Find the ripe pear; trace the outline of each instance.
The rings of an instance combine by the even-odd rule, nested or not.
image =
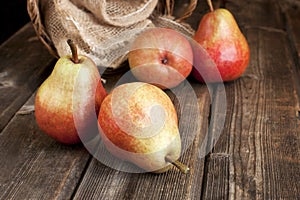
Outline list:
[[[130,52],[128,54],[128,60],[131,71],[136,78],[140,81],[153,84],[163,89],[168,89],[176,87],[186,79],[192,71],[193,53],[191,46],[187,38],[175,30],[168,28],[151,28],[144,31],[133,41]]]
[[[89,58],[85,56],[77,54],[77,49],[74,43],[70,40],[67,41],[70,46],[72,51],[72,56],[68,55],[60,58],[57,62],[51,74],[42,84],[37,91],[35,99],[35,113],[36,121],[41,130],[61,143],[70,144],[80,143],[82,139],[90,139],[97,128],[96,134],[98,131],[97,126],[97,116],[102,102],[106,94],[106,92],[102,85],[100,75],[94,62]]]
[[[209,82],[232,81],[238,78],[243,74],[247,67],[249,62],[250,52],[248,44],[246,39],[240,30],[238,25],[233,15],[226,9],[220,8],[214,10],[210,0],[208,0],[211,10],[210,12],[204,15],[200,22],[197,30],[194,36],[194,40],[200,44],[207,52],[215,63],[220,75],[216,74],[216,70],[208,64],[207,66],[198,64],[197,57],[197,52],[194,52],[194,68],[192,73],[195,78],[202,82],[205,75],[205,81]]]
[[[169,97],[159,88],[151,84],[139,82],[121,84],[113,90],[104,100],[100,109],[98,118],[100,134],[103,142],[109,152],[120,159],[128,161],[134,164],[148,172],[161,173],[168,171],[173,164],[179,168],[182,172],[186,173],[189,169],[177,160],[180,156],[181,150],[181,141],[178,126],[177,114],[173,104]]]

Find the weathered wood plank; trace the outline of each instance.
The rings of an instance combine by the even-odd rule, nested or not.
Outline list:
[[[206,180],[208,180],[208,181],[204,183],[204,185],[202,199],[220,199],[224,200],[228,199],[229,183],[229,174],[230,156],[227,154],[210,154],[208,158],[207,168],[205,171]]]
[[[230,0],[226,0],[226,8],[232,12],[236,19],[239,25],[243,27],[260,27],[276,29],[285,29],[284,22],[280,10],[280,8],[275,0],[248,0],[238,1]]]
[[[129,173],[123,172],[113,169],[111,169],[95,159],[94,158],[86,173],[74,197],[76,199],[90,199],[92,198],[107,199],[189,199],[187,198],[199,199],[201,195],[204,159],[199,159],[198,152],[203,140],[203,135],[207,130],[209,110],[210,98],[207,90],[205,86],[198,84],[194,84],[195,90],[198,97],[198,104],[180,105],[174,102],[178,111],[179,106],[186,106],[189,110],[189,112],[180,113],[180,120],[183,120],[184,125],[180,127],[180,132],[183,138],[182,143],[184,145],[192,139],[183,135],[188,134],[192,134],[196,132],[197,134],[195,139],[192,138],[193,143],[181,157],[180,161],[187,164],[191,169],[190,173],[186,175],[181,173],[174,168],[164,174],[138,173]],[[190,100],[189,94],[182,94],[178,97],[186,101]],[[199,110],[201,114],[199,119],[195,118],[195,110]]]
[[[300,143],[300,122],[297,116],[299,99],[296,94],[296,89],[293,78],[294,66],[292,55],[288,45],[288,41],[286,33],[279,31],[272,31],[253,28],[245,31],[251,50],[251,62],[244,76],[240,79],[231,83],[226,83],[227,101],[228,109],[223,133],[213,151],[211,156],[222,154],[229,155],[229,176],[207,177],[207,188],[207,192],[218,190],[226,191],[225,186],[229,187],[228,196],[231,199],[297,199],[300,193],[298,185],[300,178],[299,174],[300,168],[300,163],[299,159],[300,153],[299,149]],[[226,181],[230,182],[228,186],[220,184]],[[223,189],[217,186],[225,187]]]
[[[300,28],[299,30],[300,24],[300,1],[279,1],[279,4],[281,7],[286,20],[286,27],[288,35],[289,35],[291,50],[293,52],[296,65],[295,68],[297,78],[296,83],[298,87],[298,96],[300,96]],[[299,116],[300,114],[300,107],[299,109]]]
[[[40,130],[37,126],[32,108],[34,103],[34,94],[14,117],[0,134],[0,199],[70,199],[74,190],[80,179],[87,163],[88,163],[90,156],[86,150],[81,145],[73,146],[62,145],[55,141]]]
[[[287,28],[292,40],[292,45],[294,45],[297,52],[297,55],[300,60],[300,28],[299,30],[300,24],[300,4],[299,0],[297,4],[295,1],[293,5],[292,3],[286,5],[285,9],[283,8],[285,16],[286,16],[287,24]],[[283,6],[282,3],[281,5]]]
[[[31,24],[28,23],[7,41],[0,46],[0,60],[1,58],[0,68],[0,132],[13,116],[18,109],[23,105],[50,72],[53,61],[53,56],[50,55],[46,49],[38,39]]]

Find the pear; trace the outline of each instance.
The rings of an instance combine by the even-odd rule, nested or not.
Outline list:
[[[188,77],[192,70],[193,56],[193,52],[188,39],[178,32],[169,28],[151,28],[144,31],[134,40],[131,46],[131,49],[128,54],[128,63],[134,76],[140,81],[153,84],[163,89],[172,88],[176,87]]]
[[[98,134],[97,116],[102,102],[106,94],[106,92],[102,85],[100,75],[94,62],[89,58],[82,55],[78,55],[76,47],[72,40],[67,40],[68,43],[72,51],[72,56],[70,55],[62,57],[57,61],[51,74],[41,85],[36,93],[35,102],[35,115],[36,121],[41,130],[58,141],[65,144],[73,144],[80,143],[83,139],[86,140],[91,139],[94,133]]]
[[[181,141],[178,126],[177,114],[172,102],[163,90],[151,84],[139,82],[133,82],[120,85],[113,89],[111,93],[106,96],[101,106],[98,118],[100,134],[103,142],[108,151],[113,155],[121,159],[132,163],[148,172],[158,173],[162,173],[167,171],[171,168],[172,164],[176,166],[185,174],[189,168],[178,161],[181,151]]]
[[[217,71],[209,65],[199,65],[197,59],[197,52],[194,52],[194,65],[195,67],[192,73],[195,78],[202,82],[204,78],[206,82],[211,82],[232,81],[240,77],[246,69],[249,63],[250,53],[249,47],[246,39],[240,30],[238,25],[234,17],[231,12],[224,8],[214,9],[210,0],[208,0],[210,7],[210,12],[204,15],[200,22],[197,30],[194,36],[194,40],[204,48],[216,65]]]

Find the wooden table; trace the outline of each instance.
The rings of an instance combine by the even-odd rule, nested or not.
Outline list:
[[[223,116],[218,112],[223,109],[220,101],[223,95],[218,85],[214,87],[212,98],[205,85],[190,81],[197,95],[198,106],[190,109],[199,109],[201,116],[197,119],[192,119],[188,112],[181,116],[185,123],[181,128],[181,135],[196,130],[196,136],[190,146],[179,160],[190,166],[190,173],[182,174],[175,168],[166,173],[158,175],[148,173],[138,174],[122,172],[108,167],[92,157],[82,145],[68,146],[60,144],[40,131],[35,121],[33,106],[35,91],[50,73],[56,61],[48,52],[38,39],[31,24],[26,25],[0,46],[0,195],[0,199],[201,199],[300,199],[300,109],[299,105],[300,83],[300,10],[299,1],[247,0],[243,1],[227,1],[226,7],[234,14],[249,43],[251,51],[251,59],[248,69],[240,79],[225,84],[226,98],[225,123],[220,137],[211,151],[205,158],[199,157],[199,148],[203,141],[203,133],[209,132],[208,145],[213,143],[218,126],[218,119]],[[195,28],[200,18],[207,10],[206,2],[200,1],[198,11],[188,21]],[[113,86],[115,78],[106,77],[108,82],[105,86],[108,89]]]

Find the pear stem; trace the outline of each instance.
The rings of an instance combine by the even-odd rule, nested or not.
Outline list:
[[[190,171],[189,167],[177,160],[173,161],[167,156],[165,157],[166,161],[172,164],[176,167],[183,173],[185,174],[188,173],[189,169]]]
[[[77,48],[73,41],[74,40],[68,39],[67,42],[70,47],[72,54],[72,61],[76,64],[80,63],[79,62]]]
[[[209,6],[211,12],[215,11],[214,10],[213,5],[211,0],[207,0],[207,2]]]

